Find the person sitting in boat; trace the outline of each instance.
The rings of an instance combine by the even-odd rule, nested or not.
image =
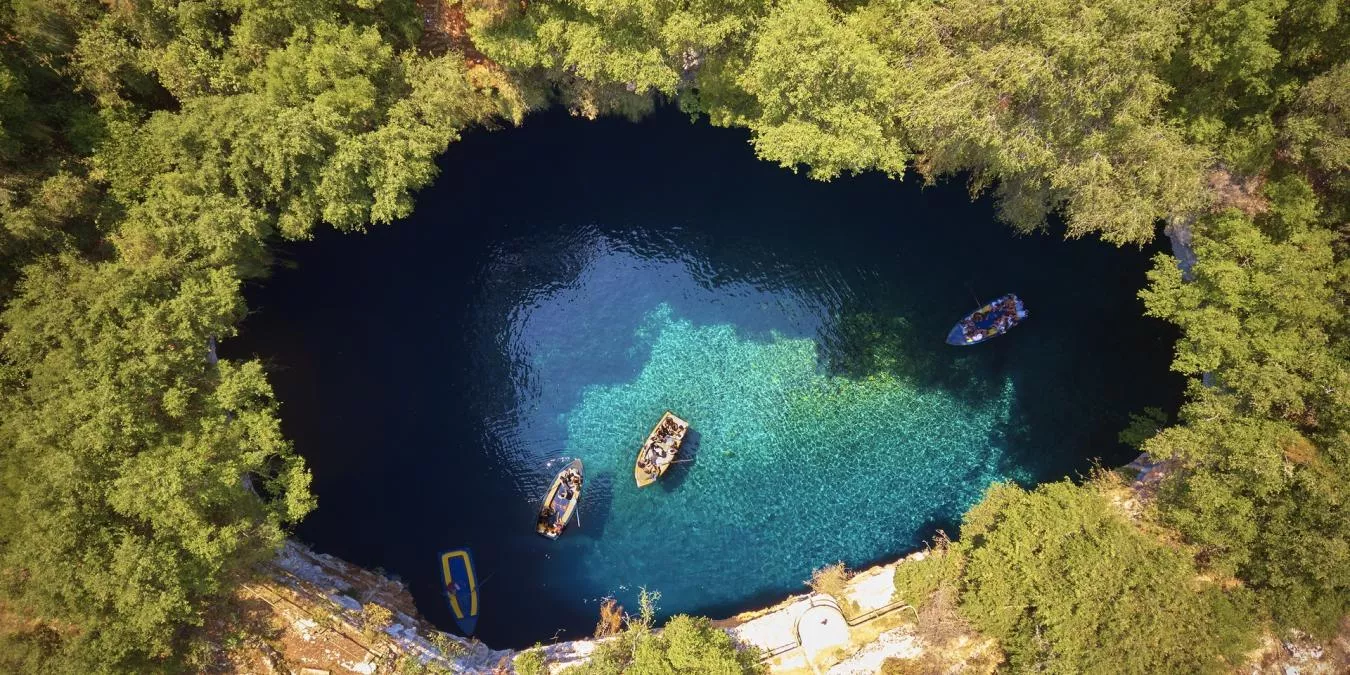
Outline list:
[[[995,331],[1000,333],[1006,331],[1011,325],[1010,316],[1006,313],[1000,313],[995,320],[994,325]]]
[[[973,320],[967,319],[961,322],[962,333],[964,338],[967,342],[973,341],[979,333],[979,330]]]

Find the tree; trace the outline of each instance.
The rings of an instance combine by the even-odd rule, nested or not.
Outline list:
[[[649,0],[581,0],[531,5],[527,11],[514,10],[507,4],[482,0],[470,3],[467,11],[475,44],[501,65],[517,70],[543,69],[552,73],[568,73],[592,83],[619,83],[638,95],[674,94],[685,86],[690,75],[722,49],[734,49],[749,36],[756,18],[766,10],[764,0],[700,0],[689,3],[672,3]]]
[[[707,618],[676,615],[658,632],[653,631],[655,604],[660,595],[643,591],[640,597],[640,615],[626,617],[626,629],[613,638],[600,643],[588,662],[576,668],[578,675],[659,674],[715,674],[728,675],[766,672],[754,650],[740,650],[726,632],[713,626]]]
[[[1168,90],[1160,71],[1178,40],[1183,13],[1174,3],[1099,0],[1086,4],[1055,0],[1015,5],[979,0],[938,3],[874,0],[840,9],[822,0],[796,0],[770,7],[755,3],[709,2],[686,8],[651,2],[612,3],[566,2],[532,5],[524,11],[484,8],[470,14],[477,44],[489,57],[517,73],[558,72],[600,88],[620,86],[639,95],[679,95],[686,110],[708,115],[714,123],[749,127],[759,156],[789,167],[805,165],[812,176],[826,180],[842,173],[875,170],[899,177],[912,159],[928,180],[960,172],[972,172],[972,192],[996,186],[1003,217],[1023,230],[1039,229],[1053,210],[1063,211],[1072,236],[1095,232],[1116,243],[1139,243],[1152,238],[1157,219],[1203,207],[1201,172],[1209,153],[1186,143],[1179,129],[1165,118],[1163,107]]]
[[[1196,229],[1194,245],[1199,261],[1193,268],[1194,282],[1183,282],[1173,260],[1160,256],[1149,276],[1151,287],[1141,292],[1148,314],[1177,324],[1183,330],[1172,369],[1192,375],[1211,371],[1244,411],[1296,421],[1319,407],[1349,404],[1345,366],[1329,347],[1332,330],[1343,321],[1333,302],[1335,273],[1332,232],[1300,224],[1283,237],[1272,237],[1241,213],[1231,210],[1203,220]]]
[[[1204,560],[1221,573],[1236,574],[1252,585],[1278,624],[1328,635],[1350,609],[1350,527],[1345,505],[1350,478],[1345,433],[1350,424],[1350,371],[1346,360],[1344,302],[1346,266],[1335,259],[1335,233],[1318,225],[1321,213],[1311,187],[1291,173],[1266,183],[1269,210],[1254,220],[1232,209],[1196,222],[1194,281],[1184,283],[1171,260],[1160,259],[1150,275],[1151,286],[1140,294],[1149,313],[1182,327],[1173,369],[1194,376],[1212,373],[1214,387],[1193,379],[1178,424],[1145,441],[1143,448],[1155,457],[1174,459],[1180,469],[1163,485],[1159,507],[1162,518],[1199,546]]]
[[[812,177],[827,180],[845,171],[854,173],[876,169],[896,178],[902,176],[911,157],[901,129],[903,124],[892,112],[901,93],[897,89],[899,60],[870,40],[865,26],[877,17],[861,13],[844,16],[823,0],[799,0],[774,8],[758,31],[744,71],[735,83],[754,98],[754,108],[719,114],[723,123],[735,119],[752,130],[758,156],[789,168],[806,165]],[[717,98],[705,97],[705,102],[716,102]]]
[[[1015,670],[1074,673],[1221,672],[1241,663],[1242,653],[1253,641],[1255,625],[1248,612],[1252,603],[1241,589],[1226,591],[1199,576],[1187,551],[1175,549],[1133,526],[1107,499],[1090,488],[1063,482],[1043,485],[1030,493],[1012,485],[996,485],[962,519],[960,551],[965,561],[961,592],[961,609],[983,633],[998,637]]]
[[[1172,459],[1176,467],[1160,490],[1159,514],[1201,550],[1201,559],[1220,573],[1235,573],[1253,588],[1278,627],[1330,634],[1350,608],[1350,532],[1346,526],[1345,430],[1350,422],[1350,369],[1347,365],[1345,305],[1348,278],[1338,231],[1348,211],[1345,180],[1346,82],[1350,41],[1341,6],[1318,0],[1253,0],[1195,5],[1184,44],[1173,55],[1169,76],[1178,93],[1171,107],[1192,138],[1216,146],[1227,170],[1262,189],[1244,208],[1205,215],[1193,224],[1197,262],[1192,283],[1184,283],[1171,261],[1158,261],[1143,296],[1148,313],[1178,325],[1183,331],[1173,368],[1194,377],[1177,424],[1146,441],[1143,448],[1155,457]]]
[[[0,303],[7,300],[18,277],[17,270],[34,257],[53,251],[90,248],[94,239],[92,232],[99,190],[88,178],[83,158],[102,137],[102,125],[88,98],[73,90],[63,76],[67,62],[62,52],[74,43],[72,23],[83,13],[63,2],[41,3],[21,0],[0,4],[0,118]]]
[[[1328,197],[1325,201],[1330,222],[1344,221],[1350,214],[1350,92],[1350,62],[1342,62],[1329,71],[1307,82],[1299,92],[1281,130],[1281,141],[1291,161],[1305,168],[1312,183],[1319,186]]]
[[[183,653],[184,627],[200,624],[204,599],[220,593],[280,545],[286,524],[295,522],[312,507],[306,471],[280,433],[275,404],[258,363],[208,363],[203,335],[228,335],[242,310],[238,281],[227,270],[203,269],[185,275],[167,264],[133,268],[118,264],[93,264],[66,255],[29,268],[16,299],[4,313],[2,401],[0,500],[8,514],[0,528],[0,567],[4,595],[46,616],[81,628],[61,649],[73,661],[121,669],[158,669]]]
[[[326,1],[283,3],[225,0],[185,3],[124,3],[110,9],[75,1],[44,4],[20,0],[2,7],[5,27],[32,38],[27,53],[0,41],[8,80],[0,76],[0,96],[13,103],[0,118],[0,170],[25,190],[5,217],[8,239],[0,237],[6,277],[20,280],[0,322],[0,598],[56,629],[4,637],[47,670],[148,672],[187,669],[205,610],[273,555],[289,528],[314,506],[304,465],[281,434],[274,400],[260,363],[217,361],[207,341],[232,335],[244,312],[242,280],[266,274],[269,242],[277,236],[308,237],[321,220],[349,230],[407,215],[413,191],[434,177],[434,159],[465,125],[499,113],[518,116],[493,89],[471,83],[455,54],[431,59],[399,49],[411,44],[407,3]],[[76,79],[98,106],[97,144],[82,143],[79,111],[92,110],[91,101],[73,92]],[[22,175],[8,170],[53,148],[64,162]],[[57,134],[34,133],[43,118],[65,123]],[[77,106],[47,114],[45,100]],[[56,93],[36,92],[38,84],[52,84]]]

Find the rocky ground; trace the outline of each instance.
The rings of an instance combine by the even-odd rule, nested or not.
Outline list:
[[[438,631],[418,615],[410,595],[401,583],[330,556],[316,553],[297,543],[288,542],[259,581],[242,585],[236,596],[230,631],[221,631],[222,656],[218,667],[221,672],[248,673],[296,673],[302,675],[438,672],[465,673],[509,672],[510,650],[493,650],[483,644]],[[231,630],[244,637],[234,639]]]

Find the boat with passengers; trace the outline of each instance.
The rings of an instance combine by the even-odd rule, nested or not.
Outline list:
[[[1029,316],[1021,300],[1014,294],[1009,293],[973,311],[956,324],[949,333],[946,339],[947,344],[958,346],[968,346],[980,343],[1003,334]]]
[[[576,459],[557,474],[542,502],[536,525],[536,532],[541,535],[556,540],[566,527],[573,516],[580,500],[583,481],[583,465],[580,459]]]
[[[674,462],[689,428],[689,423],[667,410],[648,436],[637,456],[634,471],[634,476],[638,487],[644,487],[657,481]]]

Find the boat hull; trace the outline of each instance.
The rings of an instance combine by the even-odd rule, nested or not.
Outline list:
[[[648,486],[659,480],[674,462],[689,427],[688,422],[675,415],[670,411],[666,411],[647,437],[639,451],[635,461],[634,472],[635,482],[639,488]],[[644,458],[648,457],[649,450],[658,447],[665,453],[661,462],[644,463]],[[661,429],[668,425],[674,430],[668,435],[673,439],[665,445],[659,443]]]
[[[475,629],[479,611],[478,588],[478,581],[470,551],[466,548],[444,552],[441,556],[441,564],[446,591],[455,621],[465,635],[472,635]]]
[[[555,540],[565,530],[576,510],[581,498],[584,475],[582,460],[576,459],[558,473],[544,497],[536,523],[536,534]],[[569,476],[569,471],[577,476],[575,484],[564,485],[564,479]]]
[[[955,324],[946,336],[946,343],[955,346],[971,346],[982,343],[1005,333],[1030,315],[1021,301],[1015,294],[1007,294],[971,312]],[[998,311],[1012,307],[1012,313],[1000,321]]]

